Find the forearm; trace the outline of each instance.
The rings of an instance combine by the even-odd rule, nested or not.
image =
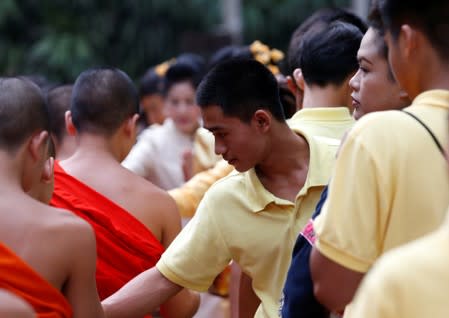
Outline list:
[[[134,278],[114,294],[107,298],[102,303],[106,318],[137,317],[142,317],[152,312],[168,299],[180,291],[182,287],[166,279],[155,267],[142,273]]]
[[[314,292],[316,299],[331,311],[338,312],[343,310],[352,300],[362,278],[364,274],[362,273],[355,272],[334,262],[323,255],[314,246],[310,258],[310,267],[314,288]]]
[[[200,297],[198,293],[187,289],[183,289],[183,290],[173,297],[171,298],[161,306],[161,313],[164,318],[191,318],[197,312],[200,302]]]
[[[252,279],[246,274],[242,273],[240,280],[239,303],[239,318],[253,318],[261,302],[257,295],[255,293],[252,287]]]

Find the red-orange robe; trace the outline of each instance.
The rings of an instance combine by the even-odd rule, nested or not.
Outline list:
[[[96,276],[98,292],[101,300],[105,299],[119,289],[130,280],[142,272],[154,266],[160,258],[164,250],[163,246],[148,228],[128,212],[104,196],[65,172],[56,161],[55,166],[55,187],[52,199],[51,205],[71,211],[91,224],[95,231],[97,246],[97,269]]]
[[[62,293],[43,278],[39,274],[12,251],[0,242],[0,287],[13,293],[22,298],[32,306],[36,312],[38,318],[67,318],[72,317],[72,308]]]

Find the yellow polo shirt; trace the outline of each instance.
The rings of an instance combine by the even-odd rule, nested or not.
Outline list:
[[[387,111],[366,115],[355,124],[341,148],[330,185],[328,201],[324,204],[322,214],[313,222],[317,236],[316,247],[324,256],[345,267],[358,272],[367,272],[376,259],[387,250],[413,240],[434,230],[442,223],[449,200],[449,185],[446,162],[428,132],[415,119],[399,111]],[[447,120],[449,107],[449,91],[435,90],[420,94],[406,110],[416,115],[429,126],[442,145],[446,145],[448,138]]]
[[[339,140],[322,137],[306,137],[310,148],[310,159],[308,175],[305,184],[296,197],[296,202],[278,198],[264,188],[253,169],[243,173],[233,173],[215,183],[204,196],[194,217],[176,238],[156,265],[159,271],[167,278],[173,282],[190,289],[205,291],[211,284],[216,275],[221,272],[232,258],[240,265],[243,271],[253,279],[253,289],[262,302],[255,317],[278,317],[279,302],[287,271],[290,264],[293,246],[299,232],[313,212],[322,190],[328,181],[333,165],[336,151],[339,145]]]
[[[290,128],[296,131],[303,131],[310,136],[320,136],[341,139],[345,132],[349,130],[355,122],[350,113],[347,107],[331,107],[323,108],[305,108],[297,112],[292,118],[287,121]],[[213,168],[200,172],[194,176],[182,186],[168,191],[175,201],[177,205],[179,212],[182,217],[193,217],[200,201],[209,187],[215,182],[230,173],[233,169],[232,165],[228,165],[226,161],[220,160]]]
[[[438,318],[445,318],[449,316],[449,304],[448,300],[449,288],[449,220],[446,220],[445,224],[437,231],[425,237],[397,249],[390,251],[379,260],[364,280],[351,307],[350,315],[345,314],[345,318],[356,318],[360,317],[369,318],[379,317],[386,318],[394,318],[398,317],[417,318],[427,317]]]
[[[298,129],[305,132],[309,135],[341,139],[348,129],[354,125],[355,121],[351,115],[347,107],[320,107],[316,108],[304,108],[294,114],[294,116],[288,120],[288,124],[293,130]]]

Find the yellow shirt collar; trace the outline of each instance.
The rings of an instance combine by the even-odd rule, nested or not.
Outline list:
[[[336,150],[339,146],[341,140],[324,137],[308,136],[303,132],[298,129],[294,129],[295,132],[303,136],[308,142],[310,150],[310,154],[309,169],[306,180],[304,185],[297,195],[296,199],[306,195],[309,189],[313,187],[325,186],[329,180],[329,176],[332,170]],[[288,200],[277,197],[267,190],[260,181],[254,168],[244,173],[244,181],[246,185],[247,196],[249,208],[255,213],[263,211],[271,202],[277,205],[293,206],[296,204]]]
[[[422,93],[415,97],[413,101],[412,105],[421,104],[431,105],[433,106],[445,108],[449,108],[449,90],[440,89],[436,89],[434,90],[430,90]]]
[[[347,121],[353,119],[347,107],[318,107],[316,108],[304,108],[294,114],[294,115],[290,120],[291,122],[302,121],[330,121],[334,122],[339,121]]]

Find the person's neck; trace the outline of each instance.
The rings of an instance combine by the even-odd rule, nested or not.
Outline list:
[[[267,154],[264,160],[256,166],[256,171],[258,175],[271,179],[291,174],[292,170],[301,169],[308,166],[309,160],[309,146],[305,138],[295,133],[286,124],[280,126],[275,133],[273,137],[270,149],[267,150]]]
[[[422,92],[438,89],[449,90],[449,67],[445,67],[447,68],[442,72],[441,71],[433,73],[435,74],[431,78],[430,75],[427,81],[422,81],[422,84],[420,90]]]
[[[268,150],[266,158],[258,165],[255,168],[256,173],[263,186],[275,196],[294,202],[297,195],[300,190],[304,185],[307,177],[310,157],[310,152],[308,142],[301,136],[296,134],[286,125],[282,125],[274,134],[272,141],[271,146]]]
[[[73,136],[65,136],[61,143],[58,145],[56,153],[56,159],[60,161],[64,160],[68,158],[72,155],[73,155],[76,150],[77,146],[76,145],[76,138]]]
[[[304,91],[303,108],[307,108],[340,107],[346,106],[348,101],[349,91],[349,85],[347,89],[344,85],[338,87],[333,85],[328,85],[324,87],[320,87],[316,85],[306,86]]]
[[[75,164],[79,162],[88,162],[94,160],[97,162],[103,162],[112,161],[120,162],[121,156],[119,149],[116,147],[114,147],[114,143],[108,138],[102,136],[90,134],[82,134],[77,137],[77,146],[75,151],[73,155],[63,161],[63,165],[68,165]]]
[[[21,165],[24,159],[16,157],[12,158],[10,154],[0,151],[0,192],[3,196],[7,193],[24,193],[21,182],[22,178],[23,172]]]
[[[426,65],[420,70],[416,69],[415,82],[415,87],[408,87],[406,90],[411,100],[415,99],[416,96],[423,92],[438,89],[449,90],[449,62],[443,62],[433,50],[429,50],[426,55],[422,56],[414,65]]]

